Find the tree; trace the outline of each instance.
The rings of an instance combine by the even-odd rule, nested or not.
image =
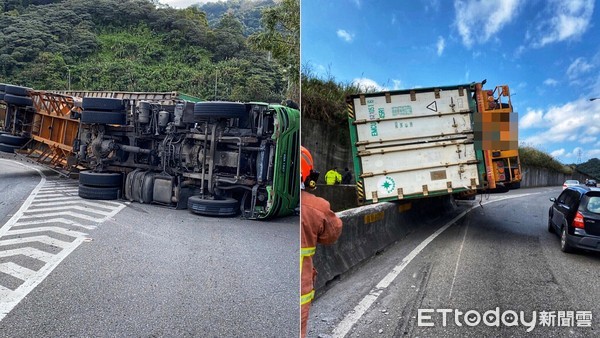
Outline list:
[[[300,77],[300,11],[299,0],[283,0],[279,5],[265,9],[261,21],[263,25],[263,30],[251,36],[249,39],[250,44],[255,48],[261,50],[269,51],[274,59],[278,61],[285,69],[288,82],[287,97],[295,101],[299,100],[300,85],[299,81]]]

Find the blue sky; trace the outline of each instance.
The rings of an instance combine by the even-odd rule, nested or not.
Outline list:
[[[367,0],[301,0],[301,50],[302,64],[314,74],[324,78],[333,77],[339,82],[354,82],[381,89],[402,89],[460,84],[487,80],[486,89],[493,89],[497,85],[510,85],[514,110],[519,113],[519,144],[533,146],[550,154],[563,163],[584,162],[591,158],[600,158],[600,99],[592,102],[588,98],[600,97],[600,15],[594,0],[552,0],[544,1],[528,0],[423,0],[401,1]]]

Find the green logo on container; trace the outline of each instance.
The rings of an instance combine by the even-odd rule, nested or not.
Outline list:
[[[381,191],[387,193],[385,194],[390,194],[395,191],[396,186],[395,181],[390,177],[387,176],[382,179],[381,179],[379,183],[379,187]]]

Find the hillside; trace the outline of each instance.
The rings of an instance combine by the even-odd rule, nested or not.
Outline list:
[[[600,159],[596,158],[593,158],[588,161],[579,165],[577,165],[576,169],[580,172],[595,178],[596,180],[600,179]]]
[[[38,0],[0,0],[0,81],[43,89],[112,90],[135,91],[178,91],[207,99],[279,102],[285,99],[288,86],[285,69],[289,66],[269,59],[266,51],[253,48],[249,41],[249,33],[260,33],[260,14],[272,1],[257,2],[246,0],[234,0],[218,19],[213,18],[219,13],[211,11],[209,15],[197,6],[180,10],[156,5],[157,1],[143,0],[64,0],[60,1]],[[246,26],[237,17],[246,18],[250,26]],[[209,25],[208,16],[215,22]]]

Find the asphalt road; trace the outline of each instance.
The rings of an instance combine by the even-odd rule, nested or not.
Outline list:
[[[45,183],[40,187],[40,175],[33,170],[21,167],[13,162],[0,159],[0,226],[0,278],[0,310],[9,307],[9,311],[0,322],[0,337],[90,337],[95,336],[134,337],[297,337],[299,329],[299,281],[298,270],[299,244],[298,217],[289,217],[268,222],[247,221],[236,218],[208,218],[194,215],[185,210],[175,210],[152,205],[118,203],[114,204],[82,200],[76,196],[76,181],[57,178],[46,173]],[[19,212],[21,206],[36,187],[40,189],[27,210]],[[14,309],[6,305],[12,299],[17,299]]]
[[[335,337],[345,323],[344,318],[354,316],[362,300],[381,292],[373,304],[356,320],[351,322],[347,337],[429,337],[538,336],[542,337],[587,336],[598,336],[600,309],[600,254],[587,252],[567,254],[560,252],[558,236],[547,232],[547,217],[550,197],[556,197],[561,191],[561,187],[551,188],[521,189],[504,194],[491,195],[491,200],[513,197],[475,208],[443,232],[421,251],[413,259],[385,289],[377,288],[378,283],[422,242],[437,230],[444,226],[444,222],[420,229],[359,268],[345,276],[314,302],[309,323],[309,337]],[[542,310],[554,317],[554,325],[542,326],[539,320]],[[525,322],[530,322],[535,310],[536,326],[524,323],[508,311],[523,312]],[[591,327],[578,327],[585,323],[585,313],[579,311],[592,311]],[[457,214],[479,203],[462,201]],[[471,310],[476,311],[480,319],[479,324],[472,326],[478,317],[473,311],[465,321],[464,313]],[[449,311],[443,326],[443,311]],[[422,323],[434,326],[419,326],[419,318]],[[485,323],[483,316],[489,310]],[[584,316],[577,320],[577,314]]]

